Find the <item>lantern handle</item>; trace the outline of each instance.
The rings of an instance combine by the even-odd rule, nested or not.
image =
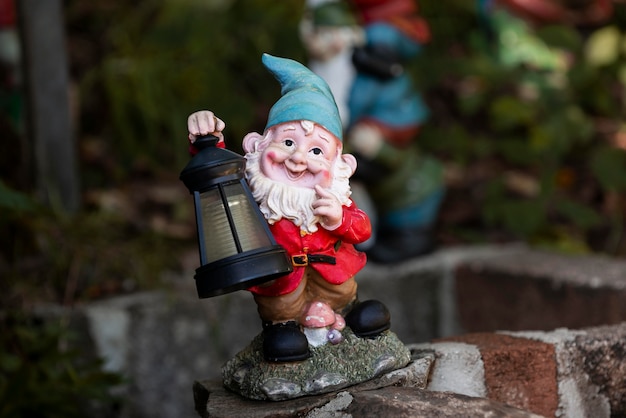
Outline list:
[[[192,145],[197,151],[201,151],[203,149],[214,146],[218,143],[219,139],[217,136],[210,134],[206,134],[208,135],[203,135],[196,138]]]

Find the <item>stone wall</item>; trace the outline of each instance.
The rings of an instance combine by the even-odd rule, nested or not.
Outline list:
[[[459,265],[455,274],[455,285],[457,293],[457,306],[462,329],[467,332],[499,330],[549,330],[561,327],[578,328],[618,323],[626,320],[626,262],[601,256],[587,257],[577,257],[536,251],[522,250],[485,259],[469,260]]]
[[[615,325],[573,330],[562,328],[547,332],[531,331],[464,334],[430,343],[411,345],[410,349],[434,351],[437,357],[427,389],[437,391],[445,391],[486,398],[508,404],[547,417],[591,417],[596,418],[626,416],[626,323]]]
[[[370,264],[358,275],[360,300],[375,298],[387,303],[392,314],[392,330],[414,350],[432,349],[437,355],[428,389],[432,391],[444,390],[506,403],[541,415],[563,417],[605,417],[623,415],[626,389],[625,329],[626,263],[602,257],[573,257],[516,246],[451,248],[393,267]],[[105,357],[108,369],[122,372],[131,380],[122,390],[130,396],[122,416],[131,418],[148,417],[195,416],[191,386],[195,380],[219,379],[221,365],[246,345],[262,329],[249,293],[239,292],[210,299],[197,299],[193,282],[193,272],[180,277],[171,277],[171,290],[115,298],[82,307],[74,313],[75,324],[83,324],[98,352]],[[454,361],[456,357],[464,359],[464,368]]]

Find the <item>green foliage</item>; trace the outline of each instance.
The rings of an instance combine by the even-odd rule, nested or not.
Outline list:
[[[0,239],[0,246],[12,249],[6,253],[0,283],[0,304],[5,308],[19,309],[37,302],[53,302],[70,306],[79,301],[91,300],[146,289],[154,289],[163,285],[161,272],[177,268],[179,261],[176,255],[182,241],[168,237],[129,221],[119,214],[100,212],[83,213],[71,218],[63,218],[49,211],[41,209],[29,215],[14,213],[0,220],[4,233]]]
[[[420,138],[423,148],[466,170],[482,166],[490,168],[480,175],[469,172],[464,176],[467,182],[456,186],[469,189],[475,200],[467,203],[478,208],[477,220],[485,232],[495,228],[507,235],[543,245],[551,241],[558,248],[587,248],[586,235],[598,229],[623,229],[623,209],[613,205],[610,214],[597,201],[626,189],[626,153],[623,145],[616,147],[616,139],[624,136],[626,69],[626,28],[623,19],[625,8],[617,4],[614,20],[601,27],[583,32],[570,25],[555,25],[533,28],[514,18],[502,14],[486,16],[478,15],[474,2],[451,1],[447,2],[423,2],[422,11],[431,25],[433,40],[412,68],[414,76],[434,111]],[[508,168],[525,174],[524,181],[533,187],[520,187],[502,175]]]
[[[47,322],[17,314],[10,314],[0,319],[0,342],[3,349],[0,353],[0,417],[5,418],[21,417],[62,418],[83,417],[91,415],[97,410],[101,416],[112,416],[120,402],[111,393],[111,389],[123,382],[119,375],[103,371],[99,359],[88,360],[75,349],[65,348],[71,346],[72,340],[71,335],[57,322]]]
[[[618,192],[622,192],[626,191],[626,153],[622,150],[605,146],[596,148],[591,156],[589,163],[591,170],[602,186],[607,190]]]
[[[507,14],[481,15],[473,1],[451,0],[443,2],[419,1],[420,11],[431,27],[432,39],[409,69],[431,108],[431,119],[424,125],[419,141],[423,149],[462,171],[462,182],[451,187],[464,188],[473,200],[465,202],[474,213],[465,223],[476,230],[462,234],[488,240],[494,235],[534,242],[578,240],[567,248],[585,248],[588,237],[599,230],[621,229],[623,215],[617,205],[605,204],[610,195],[625,190],[624,148],[616,147],[617,138],[625,136],[626,37],[625,6],[617,3],[614,18],[601,27],[581,29],[566,24],[531,27]],[[261,0],[148,0],[132,6],[119,2],[69,0],[65,8],[71,37],[90,36],[99,54],[78,75],[83,106],[82,119],[83,135],[103,138],[111,155],[110,172],[94,181],[107,185],[127,180],[137,173],[137,166],[178,171],[188,159],[185,142],[187,114],[199,109],[212,109],[227,122],[226,136],[229,147],[239,151],[241,137],[252,130],[262,131],[267,111],[280,92],[275,82],[259,62],[263,51],[303,61],[307,59],[296,33],[304,2],[268,2]],[[525,186],[506,179],[507,172],[523,173]]]
[[[152,289],[162,285],[162,271],[178,268],[179,259],[175,256],[183,240],[154,231],[137,203],[137,208],[120,207],[115,210],[85,211],[70,217],[39,204],[30,196],[12,189],[0,181],[0,246],[0,305],[1,309],[17,310],[40,303],[52,302],[71,306],[77,301],[84,301],[144,289]],[[142,205],[148,207],[156,203],[144,198]],[[177,211],[176,207],[169,208],[164,205],[160,211]],[[176,221],[174,212],[171,220]]]
[[[106,53],[98,64],[86,73],[81,85],[82,96],[88,97],[102,90],[111,118],[103,133],[111,140],[119,162],[131,168],[138,158],[148,159],[151,164],[181,168],[188,157],[185,141],[187,116],[195,110],[210,109],[227,121],[227,140],[236,150],[243,135],[251,130],[263,128],[258,108],[278,97],[279,89],[261,65],[260,56],[264,52],[301,59],[303,54],[293,53],[301,47],[295,33],[303,5],[298,2],[274,2],[270,8],[264,0],[208,1],[148,0],[129,8],[120,2],[107,11],[115,24],[108,27],[104,33]],[[76,0],[68,6],[69,20],[76,13],[80,3]]]
[[[37,205],[35,201],[25,194],[8,187],[0,178],[0,211],[18,212],[22,213],[32,212]]]

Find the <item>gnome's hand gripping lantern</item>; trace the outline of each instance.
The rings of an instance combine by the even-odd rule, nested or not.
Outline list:
[[[321,364],[310,357],[336,355],[320,347],[361,343],[386,333],[390,325],[389,312],[381,302],[371,300],[362,303],[357,300],[357,285],[353,276],[367,263],[365,255],[355,249],[354,245],[367,240],[371,233],[370,218],[351,201],[349,179],[356,169],[356,159],[351,155],[342,153],[342,125],[332,94],[324,81],[298,62],[264,54],[263,63],[282,85],[281,97],[272,108],[263,134],[251,132],[243,139],[243,148],[246,153],[245,179],[275,241],[287,254],[292,271],[276,277],[272,281],[249,286],[263,323],[263,333],[224,367],[225,385],[251,398],[272,399],[266,392],[262,397],[258,391],[268,382],[258,372],[282,373],[281,364],[296,362],[309,366]],[[221,137],[224,125],[211,111],[201,111],[190,116],[188,125],[191,141],[208,132]],[[327,338],[319,339],[319,332],[304,332],[309,328],[323,328],[307,313],[319,305],[332,314],[332,328],[322,331]],[[383,366],[395,368],[405,365],[410,357],[403,345],[397,362]],[[346,385],[357,383],[370,377],[346,376]],[[312,375],[338,372],[313,366]],[[280,399],[308,394],[300,390],[293,393],[281,394]],[[242,387],[242,380],[246,380],[251,387]],[[276,365],[268,368],[260,363]]]

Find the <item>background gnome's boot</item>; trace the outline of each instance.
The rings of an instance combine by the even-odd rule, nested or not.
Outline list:
[[[390,328],[390,314],[387,308],[382,302],[375,300],[367,300],[355,306],[345,317],[346,323],[357,336],[364,338],[373,338]]]
[[[265,359],[270,362],[284,362],[301,361],[310,357],[310,353],[307,339],[295,321],[290,321],[285,323],[269,324],[264,324],[263,354]]]
[[[433,231],[429,228],[413,227],[415,228],[408,227],[399,229],[389,229],[381,231],[372,247],[366,250],[368,260],[378,263],[385,264],[396,263],[431,253],[435,249],[435,245],[433,237]]]

